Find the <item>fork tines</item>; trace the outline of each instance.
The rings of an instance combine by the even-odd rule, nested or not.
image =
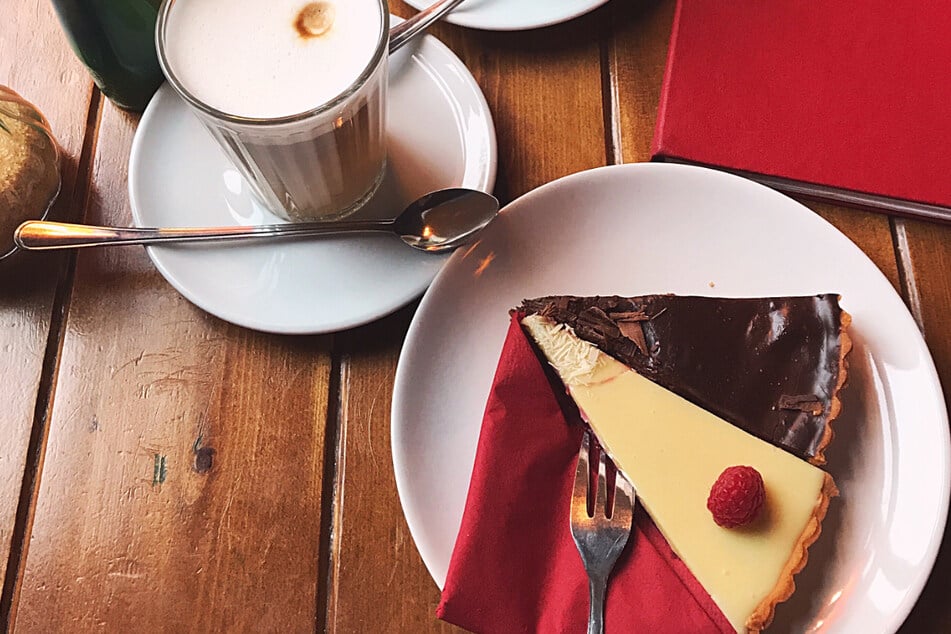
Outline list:
[[[584,500],[585,517],[594,518],[598,509],[603,509],[605,518],[612,518],[615,513],[619,513],[619,519],[630,524],[635,496],[632,486],[621,473],[617,471],[610,459],[597,443],[590,440],[590,432],[586,431],[583,437],[576,470],[572,503],[572,516],[574,516],[576,507],[582,508],[581,500]],[[591,451],[596,451],[598,455],[598,463],[596,472],[591,469]]]
[[[586,431],[580,448],[571,504],[570,523],[571,531],[589,579],[590,609],[588,633],[603,634],[603,605],[608,578],[629,537],[632,525],[634,494],[633,487],[620,472],[615,472],[613,491],[609,491],[606,465],[610,461],[603,450],[598,447],[599,458],[596,476],[590,469],[591,442],[589,438],[590,433]],[[592,487],[596,488],[593,505],[591,501]]]
[[[609,491],[609,480],[607,476],[607,466],[610,461],[603,450],[597,447],[599,456],[596,474],[590,469],[592,444],[589,432],[585,432],[579,454],[571,505],[571,530],[587,570],[595,568],[609,572],[627,540],[631,529],[635,494],[632,486],[619,471],[615,474],[613,491]]]

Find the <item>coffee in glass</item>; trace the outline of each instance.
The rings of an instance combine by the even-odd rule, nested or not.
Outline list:
[[[169,81],[197,115],[269,210],[288,220],[338,219],[357,210],[373,195],[382,180],[386,159],[385,136],[385,103],[389,17],[384,0],[165,0],[160,12],[157,34],[160,63]]]

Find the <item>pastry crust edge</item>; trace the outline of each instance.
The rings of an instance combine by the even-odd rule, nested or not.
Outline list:
[[[823,471],[824,481],[816,508],[786,564],[775,587],[761,602],[747,620],[746,625],[748,633],[755,634],[769,626],[773,619],[776,605],[789,599],[796,590],[794,578],[808,563],[808,548],[817,540],[821,533],[821,524],[826,515],[831,498],[837,496],[839,492],[831,476]],[[843,309],[840,314],[840,347],[838,380],[831,397],[825,432],[813,458],[807,461],[816,466],[823,466],[826,462],[824,452],[835,436],[832,423],[841,413],[842,405],[839,395],[848,380],[848,364],[847,355],[851,352],[853,345],[848,332],[852,322],[851,315]]]
[[[838,380],[830,399],[829,412],[825,426],[825,430],[813,457],[807,461],[814,465],[819,466],[826,464],[824,451],[834,438],[833,422],[840,414],[842,406],[839,394],[847,382],[848,374],[848,365],[847,356],[852,349],[852,340],[848,333],[848,329],[851,325],[852,319],[850,314],[843,310],[840,314],[840,347]]]
[[[837,496],[839,492],[831,476],[823,471],[823,485],[813,514],[808,521],[783,570],[776,585],[773,589],[760,603],[746,621],[746,628],[749,633],[757,633],[769,626],[773,619],[776,605],[787,600],[796,590],[794,578],[808,563],[808,548],[817,540],[821,533],[821,524],[827,512],[831,498]]]

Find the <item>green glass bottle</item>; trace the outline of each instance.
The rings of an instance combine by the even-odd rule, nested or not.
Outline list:
[[[160,0],[51,0],[75,53],[89,69],[95,82],[105,95],[120,107],[141,112],[164,79],[157,60],[155,46],[155,27]]]

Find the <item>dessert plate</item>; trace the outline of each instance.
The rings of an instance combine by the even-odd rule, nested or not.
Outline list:
[[[607,0],[467,0],[443,19],[448,22],[461,26],[486,30],[509,31],[523,30],[544,27],[572,19],[588,12],[604,4]],[[422,9],[430,5],[433,0],[407,0],[407,3],[417,9]]]
[[[152,247],[147,250],[158,271],[184,296],[199,307],[227,321],[257,330],[297,334],[330,332],[359,325],[388,314],[421,294],[449,257],[410,250],[395,236],[353,234],[312,240]],[[379,192],[355,217],[392,217],[418,196],[438,188],[462,186],[491,192],[496,174],[496,143],[493,122],[483,94],[463,63],[437,39],[426,35],[391,56],[387,114],[388,170]],[[203,226],[283,223],[252,199],[247,184],[171,88],[167,84],[158,91],[144,113],[132,146],[129,180],[130,200],[136,226]]]
[[[820,540],[810,549],[810,563],[796,579],[798,592],[778,607],[772,631],[872,632],[895,631],[910,611],[933,565],[947,516],[951,469],[947,412],[933,362],[912,317],[886,278],[858,247],[820,217],[788,197],[741,177],[698,167],[650,163],[601,168],[569,176],[539,188],[508,205],[475,245],[454,254],[424,297],[407,336],[397,370],[392,412],[392,445],[396,480],[407,521],[424,561],[437,584],[443,584],[464,507],[485,403],[509,320],[508,311],[524,298],[557,294],[589,295],[670,293],[729,296],[807,295],[823,292],[840,292],[842,306],[853,316],[849,385],[843,393],[843,413],[834,424],[836,438],[827,451],[828,468],[842,492],[830,507]]]

